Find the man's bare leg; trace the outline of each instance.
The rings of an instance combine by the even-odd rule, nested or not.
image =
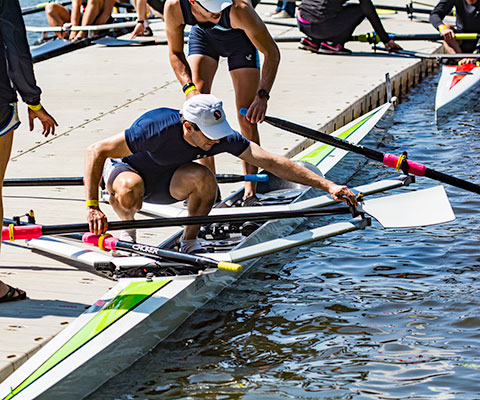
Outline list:
[[[104,7],[104,0],[88,0],[87,4],[85,8],[84,13],[81,20],[81,26],[86,26],[94,24],[95,21],[102,11]],[[80,31],[76,34],[75,39],[80,39],[88,37],[88,32],[84,31]]]
[[[188,57],[188,62],[192,71],[193,82],[198,90],[203,94],[210,94],[214,77],[218,67],[218,62],[209,56],[195,54]],[[215,174],[216,170],[214,157],[208,157],[206,158],[202,158],[199,162],[210,169]]]
[[[170,184],[170,194],[177,200],[184,200],[188,198],[188,216],[201,216],[208,215],[213,206],[215,199],[217,189],[217,185],[215,177],[209,169],[197,163],[192,162],[181,166],[176,170],[172,177]],[[183,239],[188,240],[195,240],[201,225],[191,225],[185,227],[183,234]]]
[[[231,71],[231,75],[234,87],[237,111],[237,116],[242,135],[248,139],[258,144],[260,144],[257,124],[252,124],[246,120],[246,118],[239,113],[240,108],[248,108],[253,101],[257,93],[260,76],[260,71],[255,68],[242,68]],[[245,182],[245,198],[253,196],[256,192],[256,182]],[[243,170],[245,174],[255,174],[258,172],[258,168],[242,161]]]
[[[70,11],[65,7],[56,3],[52,2],[45,6],[45,11],[48,23],[50,27],[63,26],[66,22],[70,22]],[[55,34],[61,39],[65,38],[65,32],[56,32]]]
[[[141,208],[143,203],[144,187],[144,183],[141,177],[136,173],[128,171],[124,171],[117,176],[109,189],[110,197],[110,204],[119,217],[123,220],[133,220],[135,215]]]
[[[0,195],[0,214],[3,220],[4,213],[3,212],[3,195],[2,191],[4,178],[7,165],[10,157],[13,139],[13,134],[14,130],[12,130],[0,137]],[[0,280],[0,298],[6,295],[9,289],[5,283]],[[21,295],[24,291],[18,290],[17,296],[12,296],[15,297]]]
[[[450,41],[448,41],[444,40],[443,43],[445,50],[448,54],[451,54],[462,53],[462,51],[458,41],[454,39]]]

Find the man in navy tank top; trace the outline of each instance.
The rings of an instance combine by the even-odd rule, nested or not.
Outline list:
[[[249,109],[245,119],[238,112],[238,119],[241,133],[250,140],[259,143],[257,123],[263,121],[266,113],[268,99],[276,75],[280,57],[279,49],[264,24],[248,0],[167,0],[164,11],[169,51],[170,62],[187,98],[202,93],[210,93],[220,57],[226,57],[234,88],[237,110],[244,107]],[[260,205],[255,195],[255,184],[248,181],[245,185],[245,205]],[[191,25],[188,46],[188,58],[183,54],[185,25]],[[243,163],[245,173],[250,174],[258,172],[255,166]],[[203,162],[214,172],[215,166],[212,158]],[[264,55],[263,67],[260,73],[258,50]]]
[[[160,204],[167,204],[188,199],[188,216],[207,216],[215,201],[217,186],[215,175],[207,167],[192,161],[221,153],[229,153],[248,163],[265,169],[283,179],[318,188],[328,192],[333,199],[343,201],[347,204],[357,205],[356,196],[345,186],[338,185],[282,156],[271,154],[232,129],[227,121],[220,101],[210,94],[201,94],[187,99],[182,110],[162,108],[149,111],[136,120],[126,131],[94,144],[87,149],[85,163],[85,177],[87,220],[92,233],[101,234],[107,231],[108,223],[105,214],[99,209],[98,196],[98,187],[103,174],[112,207],[122,220],[132,220],[144,201]],[[181,241],[181,252],[196,253],[203,251],[197,239],[199,225],[185,227]],[[120,239],[135,242],[135,231],[122,231]]]

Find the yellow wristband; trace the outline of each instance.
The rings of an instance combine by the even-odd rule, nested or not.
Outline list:
[[[98,207],[99,205],[99,204],[98,200],[87,200],[86,202],[86,206],[89,207]]]
[[[197,90],[198,89],[194,86],[196,85],[193,85],[189,87],[185,90],[184,94],[186,95],[193,90]]]
[[[38,110],[42,109],[42,105],[40,103],[36,105],[28,105],[29,108],[34,111],[38,111]]]
[[[443,30],[449,28],[444,24],[440,25],[438,28],[439,32],[442,32]]]

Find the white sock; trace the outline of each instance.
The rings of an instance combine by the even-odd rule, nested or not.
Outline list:
[[[130,229],[126,230],[121,230],[119,235],[119,239],[122,241],[124,241],[132,243],[136,243],[136,230],[134,229]]]
[[[181,246],[180,247],[180,252],[190,254],[192,254],[199,251],[203,251],[204,250],[200,243],[199,243],[198,239],[187,240],[182,238],[180,242]]]

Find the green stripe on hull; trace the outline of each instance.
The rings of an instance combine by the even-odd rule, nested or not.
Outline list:
[[[2,400],[7,400],[11,399],[50,370],[68,357],[99,334],[117,321],[129,312],[133,310],[143,302],[172,280],[156,280],[151,282],[132,282],[113,299],[110,302],[105,308],[96,315],[67,342],[59,349],[32,374],[6,397]]]
[[[336,147],[329,145],[325,144],[317,148],[310,153],[301,158],[301,162],[302,161],[308,162],[316,166],[328,156]],[[367,122],[370,118],[377,113],[373,113],[368,116],[350,128],[335,137],[346,140],[349,137]]]

